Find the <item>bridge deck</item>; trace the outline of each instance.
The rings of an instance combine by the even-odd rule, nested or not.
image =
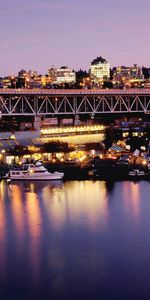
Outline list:
[[[95,89],[91,90],[87,89],[44,89],[0,89],[0,116],[5,115],[37,115],[35,116],[48,115],[54,116],[63,115],[72,115],[72,116],[84,114],[89,114],[91,115],[105,113],[140,113],[138,112],[146,113],[150,113],[150,89],[108,89],[110,90]]]
[[[78,95],[123,95],[150,95],[150,89],[0,89],[0,95],[45,95],[73,95],[71,96]]]

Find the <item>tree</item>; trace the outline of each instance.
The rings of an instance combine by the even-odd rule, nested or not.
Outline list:
[[[137,136],[129,138],[126,142],[127,145],[130,145],[130,148],[131,152],[136,151],[134,150],[139,149],[140,151],[141,147],[141,146],[145,146],[147,150],[148,144],[148,139],[145,138],[147,137],[135,137]]]
[[[52,141],[54,142],[49,142],[44,144],[43,147],[43,152],[50,153],[57,153],[61,152],[68,153],[72,151],[74,151],[74,147],[69,145],[68,143],[65,143],[57,141]]]
[[[114,139],[114,135],[113,128],[109,127],[107,129],[106,127],[105,134],[105,138],[104,142],[106,149],[109,149],[112,145]]]
[[[76,81],[77,83],[81,83],[82,82],[84,78],[88,77],[89,75],[87,72],[87,71],[80,69],[80,70],[76,72]]]
[[[97,150],[101,151],[104,150],[104,144],[100,142],[101,143],[92,142],[94,143],[87,143],[85,146],[85,150],[88,151],[93,150]]]
[[[104,89],[108,88],[111,89],[113,88],[113,83],[110,81],[104,81],[103,86]]]
[[[30,154],[32,154],[32,151],[30,150],[28,150],[28,148],[24,146],[20,145],[18,145],[14,147],[9,150],[9,153],[12,155],[16,156],[20,156]]]
[[[149,79],[150,77],[150,68],[143,67],[142,70],[143,74],[145,79]]]

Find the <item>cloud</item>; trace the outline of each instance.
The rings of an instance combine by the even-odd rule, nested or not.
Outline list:
[[[68,5],[66,4],[58,4],[42,3],[35,3],[37,4],[23,6],[19,6],[14,8],[2,9],[0,11],[1,16],[2,14],[6,15],[4,14],[9,14],[24,13],[32,11],[42,10],[49,9],[64,9],[68,7]]]

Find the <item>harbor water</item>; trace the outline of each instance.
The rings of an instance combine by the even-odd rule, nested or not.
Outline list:
[[[39,183],[16,182],[9,184],[3,180],[0,184],[0,299],[26,300],[31,299],[70,300],[75,299],[112,300],[149,299],[150,294],[150,183],[146,181],[122,181],[118,182],[92,181],[79,181]]]

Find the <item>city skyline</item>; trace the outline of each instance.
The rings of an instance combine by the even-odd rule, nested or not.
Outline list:
[[[92,59],[101,55],[110,61],[111,67],[122,65],[132,65],[135,63],[149,67],[149,55],[148,32],[150,21],[148,16],[149,12],[150,4],[148,0],[127,0],[124,4],[124,1],[114,0],[112,5],[112,0],[100,1],[96,0],[92,1],[79,0],[75,1],[62,1],[36,0],[27,0],[25,4],[21,5],[19,0],[7,1],[0,1],[1,7],[0,15],[1,35],[1,43],[0,73],[2,77],[9,74],[16,74],[18,70],[23,68],[36,70],[40,73],[46,73],[48,68],[52,65],[60,66],[67,65],[76,70],[81,68],[88,70]]]

